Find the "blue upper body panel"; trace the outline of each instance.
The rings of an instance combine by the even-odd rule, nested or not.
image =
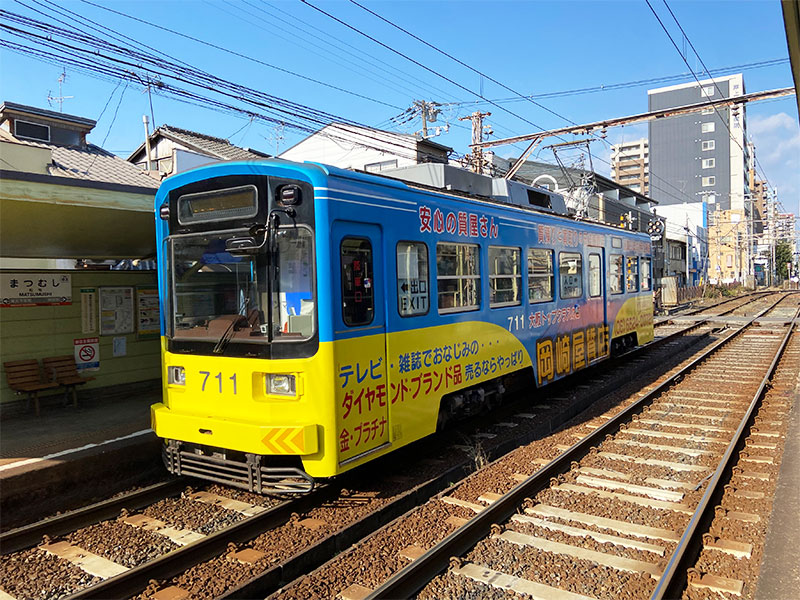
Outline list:
[[[169,225],[158,217],[158,210],[172,190],[202,179],[231,175],[268,175],[304,181],[314,186],[318,326],[320,342],[378,333],[416,329],[466,321],[490,322],[512,331],[528,346],[535,337],[554,334],[565,328],[610,322],[625,300],[638,293],[624,293],[593,299],[588,298],[588,254],[599,253],[603,264],[602,280],[606,282],[609,254],[650,257],[650,240],[647,235],[575,220],[505,204],[411,187],[400,181],[313,163],[297,163],[276,159],[262,161],[218,163],[176,175],[165,180],[157,193],[155,204],[161,303],[166,297],[165,241]],[[440,315],[437,305],[436,245],[441,241],[479,245],[481,298],[480,309]],[[373,249],[375,294],[374,322],[365,327],[348,327],[343,321],[339,249],[342,236],[369,237]],[[525,268],[527,248],[548,248],[554,250],[556,291],[559,288],[559,252],[581,253],[583,297],[561,300],[558,291],[553,302],[530,303]],[[428,314],[409,317],[399,316],[396,250],[399,241],[424,241],[428,250]],[[521,249],[521,304],[498,308],[489,307],[489,246],[507,246]],[[167,315],[165,305],[160,314]]]

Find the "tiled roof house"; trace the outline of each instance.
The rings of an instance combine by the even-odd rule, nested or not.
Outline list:
[[[86,140],[95,125],[95,120],[9,102],[0,104],[0,256],[18,258],[88,258],[109,259],[147,256],[154,253],[154,197],[160,182],[133,165]]]
[[[151,169],[163,177],[191,168],[214,162],[235,160],[240,161],[258,160],[269,157],[269,155],[252,149],[235,146],[229,140],[207,135],[168,125],[161,125],[149,136],[151,165],[147,166],[147,150],[144,142],[126,159],[142,169]]]

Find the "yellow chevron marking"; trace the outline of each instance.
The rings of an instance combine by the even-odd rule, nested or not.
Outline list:
[[[279,427],[271,428],[262,440],[268,454],[304,454],[315,451],[316,441],[305,434],[307,427],[299,426],[294,427]]]

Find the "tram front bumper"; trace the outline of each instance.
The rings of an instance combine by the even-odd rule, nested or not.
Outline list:
[[[318,428],[316,424],[296,425],[261,425],[249,422],[212,417],[205,417],[176,413],[162,403],[151,405],[151,425],[156,435],[162,438],[262,455],[311,455],[319,450]]]

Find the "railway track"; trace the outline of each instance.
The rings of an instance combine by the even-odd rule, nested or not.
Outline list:
[[[27,532],[16,531],[15,550],[47,536],[60,538],[3,557],[4,582],[18,580],[22,585],[12,589],[21,590],[32,574],[53,573],[49,580],[68,582],[64,588],[52,588],[45,597],[96,598],[139,596],[147,599],[166,589],[189,592],[192,597],[251,597],[257,593],[266,594],[312,569],[402,513],[422,503],[449,484],[474,470],[476,466],[532,439],[543,437],[581,409],[632,378],[622,365],[646,359],[629,356],[617,366],[616,376],[607,365],[586,380],[595,393],[588,392],[586,383],[564,397],[557,386],[545,403],[534,406],[536,413],[522,413],[510,427],[514,408],[472,434],[450,434],[452,444],[432,450],[441,440],[421,446],[415,458],[397,457],[395,465],[359,470],[360,485],[347,477],[312,496],[286,502],[210,486],[202,492],[218,496],[203,504],[192,489],[178,498],[185,507],[200,504],[214,514],[165,510],[164,500],[148,506],[131,504],[116,521],[98,522],[120,510],[121,503],[91,518],[89,509],[69,526],[70,515],[31,526]],[[689,344],[675,339],[649,347],[653,362],[676,361]],[[95,555],[113,564],[93,575],[85,570]],[[4,554],[10,551],[10,537],[0,538]],[[57,553],[79,555],[77,563]],[[431,460],[420,462],[419,455],[433,456]],[[72,531],[75,527],[87,525],[86,530]],[[242,514],[242,510],[256,512],[255,516]]]
[[[731,298],[713,305],[698,308],[667,317],[660,317],[655,319],[655,337],[656,341],[663,339],[684,335],[698,328],[711,324],[716,319],[730,315],[746,315],[748,310],[760,310],[764,303],[768,304],[770,300],[777,293],[769,292],[759,292],[744,296]]]
[[[441,499],[476,515],[369,595],[373,598],[499,597],[509,589],[542,598],[672,598],[680,595],[686,583],[716,592],[740,590],[742,583],[720,574],[686,574],[699,550],[742,556],[753,551],[746,542],[725,537],[701,537],[722,493],[753,499],[761,498],[759,492],[738,488],[723,489],[736,458],[744,458],[739,467],[744,478],[761,478],[759,451],[773,448],[774,421],[763,422],[763,429],[751,430],[761,398],[792,332],[792,328],[757,328],[748,324],[717,344],[703,356],[570,447],[503,496],[488,495],[468,501],[453,495]],[[728,520],[753,521],[753,513],[726,510]],[[737,455],[749,430],[754,441],[748,443],[743,456]],[[794,305],[790,319],[798,314]]]

